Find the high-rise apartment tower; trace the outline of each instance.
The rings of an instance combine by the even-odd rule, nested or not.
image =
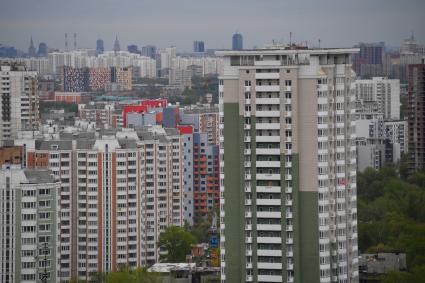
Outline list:
[[[219,90],[221,113],[221,203],[221,252],[222,282],[295,282],[300,283],[331,282],[346,283],[358,281],[357,213],[356,206],[356,161],[354,110],[354,91],[352,87],[355,75],[351,68],[351,57],[358,49],[300,49],[275,46],[269,49],[217,52],[223,59],[224,68],[219,78]]]

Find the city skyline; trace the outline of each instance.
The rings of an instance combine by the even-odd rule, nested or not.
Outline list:
[[[233,33],[238,32],[244,35],[244,48],[261,47],[264,42],[277,41],[289,42],[289,33],[292,32],[292,41],[305,43],[307,41],[310,46],[317,46],[320,38],[322,47],[348,47],[360,42],[383,41],[390,46],[396,46],[413,32],[419,42],[425,41],[425,32],[422,28],[423,22],[421,11],[425,10],[425,1],[410,1],[406,4],[399,1],[344,1],[326,0],[319,3],[310,0],[299,3],[292,1],[268,1],[259,5],[254,0],[246,1],[241,5],[240,0],[226,3],[226,9],[222,9],[224,2],[201,3],[191,0],[185,0],[184,5],[165,1],[158,3],[151,1],[143,2],[128,0],[124,3],[112,0],[104,1],[94,0],[78,4],[80,0],[70,2],[45,0],[40,3],[26,0],[19,0],[4,5],[0,12],[0,37],[4,45],[12,45],[22,50],[27,50],[31,35],[36,44],[46,42],[49,47],[64,49],[64,35],[66,31],[70,35],[77,32],[78,48],[95,48],[98,37],[105,41],[105,50],[112,50],[116,35],[123,46],[134,44],[141,46],[152,44],[162,47],[175,45],[178,51],[190,51],[194,40],[200,39],[205,41],[205,49],[214,48],[223,49],[230,48]],[[237,8],[241,13],[232,13]],[[165,4],[170,9],[163,10]],[[342,20],[347,24],[341,27]],[[219,13],[220,21],[216,18]]]

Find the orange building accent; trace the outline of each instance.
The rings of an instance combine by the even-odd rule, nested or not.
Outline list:
[[[103,204],[102,202],[103,198],[102,183],[102,155],[98,153],[98,272],[102,272],[103,250],[102,251],[103,245],[103,232],[102,234],[103,229],[102,220],[103,222],[102,213]]]

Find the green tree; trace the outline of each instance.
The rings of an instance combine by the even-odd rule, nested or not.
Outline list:
[[[195,244],[195,239],[192,234],[179,227],[173,226],[167,228],[164,232],[160,234],[158,245],[168,251],[166,255],[161,255],[161,262],[185,262],[186,258],[186,255],[190,254],[192,245]]]
[[[405,252],[407,257],[407,267],[411,273],[392,273],[385,277],[383,282],[422,282],[417,280],[425,270],[425,176],[423,172],[418,172],[407,177],[400,173],[402,168],[398,167],[399,177],[395,166],[387,166],[380,170],[368,169],[358,175],[357,189],[358,195],[358,210],[359,248],[361,252],[390,252],[394,251]]]

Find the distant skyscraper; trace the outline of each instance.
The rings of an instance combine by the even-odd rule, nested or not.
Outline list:
[[[28,53],[29,57],[35,57],[36,55],[36,48],[34,46],[33,40],[31,36],[30,42],[30,46],[28,50]]]
[[[243,39],[242,34],[238,33],[235,33],[232,38],[232,50],[242,50],[243,48]]]
[[[143,46],[142,49],[141,53],[143,53],[140,55],[144,56],[149,57],[153,59],[155,59],[156,51],[156,46],[150,45],[146,45],[148,46]]]
[[[37,55],[40,57],[47,57],[47,44],[43,42],[42,42],[39,44],[38,53]]]
[[[113,51],[114,50],[116,52],[120,51],[121,50],[120,48],[120,44],[118,40],[117,35],[114,43]]]
[[[137,54],[141,54],[142,53],[138,50],[138,46],[133,44],[132,45],[128,45],[127,49],[128,51],[128,52]]]
[[[194,41],[193,44],[193,51],[196,52],[205,52],[204,43],[204,41]]]
[[[221,283],[246,282],[285,282],[308,283],[341,282],[348,283],[359,282],[358,262],[356,188],[356,161],[353,84],[355,77],[352,71],[350,57],[359,49],[339,49],[289,50],[281,48],[244,51],[227,51],[217,52],[223,59],[225,72],[221,74],[219,84],[221,135],[220,139],[221,217]]]
[[[96,42],[96,50],[97,54],[102,54],[104,51],[104,41],[102,39],[98,39]]]
[[[381,76],[383,71],[383,59],[385,48],[385,42],[381,42],[377,43],[359,43],[358,47],[360,48],[360,53],[353,55],[353,68],[357,75],[363,78],[370,78],[374,76]]]
[[[409,160],[409,165],[411,172],[418,170],[425,170],[425,128],[424,124],[425,116],[425,63],[421,64],[409,65],[408,94],[408,102],[409,110],[408,121],[409,127],[408,131],[409,135],[409,144],[408,148]]]

